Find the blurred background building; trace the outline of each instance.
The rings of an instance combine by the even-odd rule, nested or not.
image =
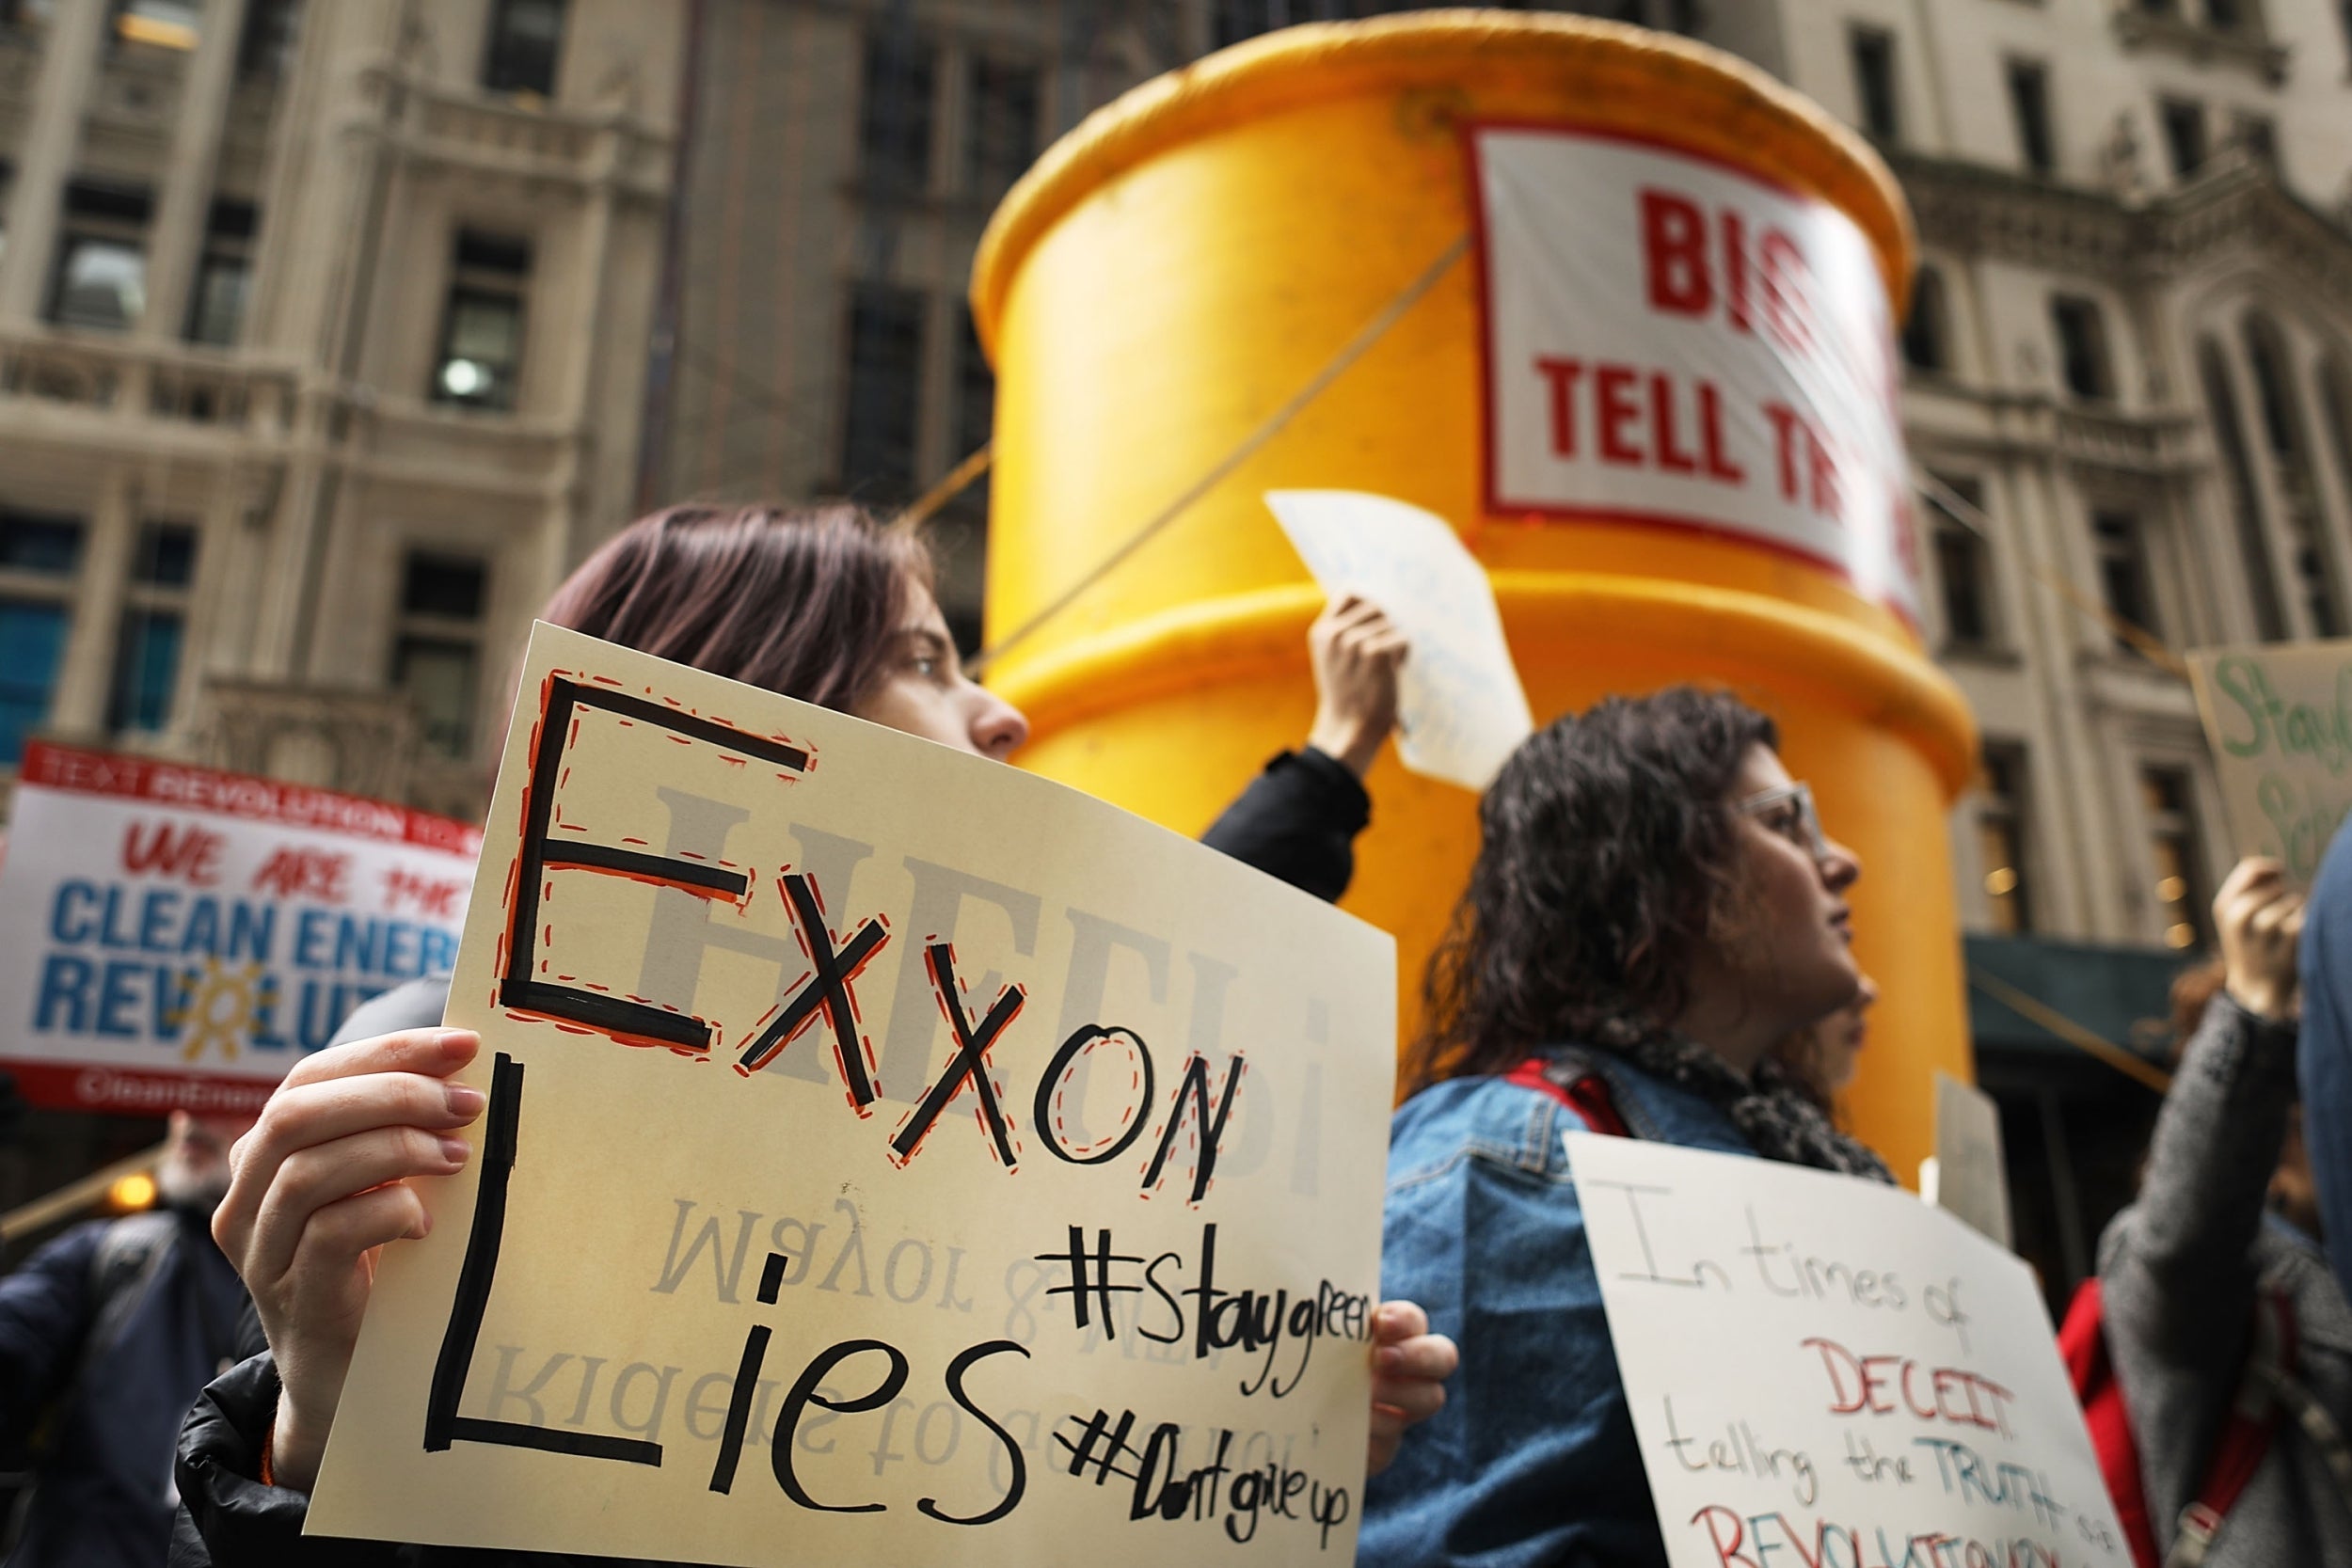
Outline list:
[[[13,0],[0,8],[0,153],[8,170],[0,273],[0,768],[33,733],[180,755],[474,814],[529,612],[595,542],[656,500],[847,495],[887,508],[918,495],[989,437],[993,388],[962,297],[972,254],[993,203],[1052,137],[1136,83],[1275,26],[1412,8],[1335,0]],[[1987,739],[1979,791],[1954,815],[1980,1071],[2003,1102],[2025,1248],[2057,1287],[2084,1273],[2097,1227],[2126,1191],[2153,1096],[2060,1041],[2075,1026],[2160,1057],[2163,987],[2205,932],[2230,847],[2191,699],[2160,647],[2347,634],[2352,618],[2352,6],[2338,0],[1601,0],[1554,8],[1684,32],[1747,56],[1868,135],[1898,170],[1918,216],[1925,262],[1905,342],[1907,421],[1932,526],[1930,644],[1976,705]],[[949,620],[977,645],[986,482],[940,516]]]

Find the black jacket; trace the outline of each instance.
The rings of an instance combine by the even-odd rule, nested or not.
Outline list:
[[[72,1564],[77,1568],[151,1568],[164,1553],[174,1515],[172,1448],[187,1402],[230,1358],[245,1292],[200,1222],[159,1212],[79,1226],[48,1244],[0,1283],[0,1433],[11,1448],[34,1448],[36,1485],[12,1565]]]
[[[1353,879],[1353,841],[1369,822],[1371,802],[1363,786],[1345,766],[1313,747],[1277,755],[1201,837],[1204,845],[1327,901],[1337,902]]]
[[[581,1561],[563,1555],[302,1537],[308,1496],[258,1481],[260,1447],[275,1418],[278,1386],[273,1360],[264,1351],[219,1376],[200,1393],[182,1430],[177,1472],[183,1505],[171,1543],[171,1568],[532,1568]],[[1370,820],[1370,798],[1345,766],[1311,747],[1278,755],[1203,835],[1203,844],[1327,900],[1337,900],[1353,878],[1353,841]],[[447,979],[413,981],[369,1002],[348,1019],[333,1043],[440,1022],[446,998]],[[597,1559],[609,1568],[626,1568],[627,1560]]]

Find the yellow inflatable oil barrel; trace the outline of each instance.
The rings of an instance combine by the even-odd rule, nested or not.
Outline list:
[[[1861,959],[1883,990],[1850,1107],[1855,1125],[1908,1177],[1931,1148],[1932,1072],[1970,1076],[1946,815],[1972,771],[1976,736],[1961,695],[1922,654],[1888,300],[1907,297],[1914,240],[1899,187],[1866,145],[1782,86],[1723,53],[1639,29],[1565,17],[1460,10],[1290,29],[1230,49],[1128,92],[1055,144],[994,214],[975,264],[971,304],[999,376],[986,621],[993,641],[1019,631],[990,676],[1034,721],[1025,766],[1197,834],[1274,752],[1302,740],[1313,708],[1304,634],[1323,599],[1261,499],[1275,488],[1347,488],[1391,496],[1451,520],[1487,569],[1536,720],[1682,680],[1728,685],[1778,718],[1788,765],[1867,868],[1853,895]],[[1408,1033],[1426,961],[1477,847],[1474,796],[1403,771],[1391,749],[1368,780],[1375,809],[1345,907],[1396,935]],[[1385,311],[1393,324],[1194,504],[1097,578],[1098,567],[1313,385]]]

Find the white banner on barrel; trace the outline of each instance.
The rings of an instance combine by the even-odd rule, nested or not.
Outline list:
[[[732,1564],[878,1561],[1024,1565],[1089,1552],[1132,1564],[1350,1561],[1360,1511],[1394,1025],[1392,940],[1326,904],[1135,816],[1014,768],[544,626],[530,645],[447,1017],[485,1040],[467,1075],[490,1097],[466,1174],[427,1185],[431,1235],[388,1248],[307,1522],[312,1533]]]
[[[1727,536],[1823,566],[1915,625],[1920,605],[1917,546],[1897,401],[1899,379],[1885,285],[1866,234],[1836,208],[1668,143],[1567,126],[1481,125],[1470,130],[1482,235],[1487,510],[1656,525]]]
[[[5,863],[0,865],[0,1057],[27,1099],[40,1104],[153,1117],[173,1109],[229,1114],[256,1110],[300,1054],[322,1048],[358,1004],[407,980],[448,972],[454,959],[481,833],[473,827],[391,804],[262,778],[35,742],[27,748],[11,802]]]
[[[1798,1562],[1871,1568],[2046,1568],[2131,1561],[2030,1268],[1958,1219],[1899,1189],[1774,1162],[1574,1132],[1565,1138],[1617,1358],[1673,1568],[1763,1568]]]

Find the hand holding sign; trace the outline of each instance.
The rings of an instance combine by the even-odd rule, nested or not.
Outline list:
[[[1481,791],[1534,726],[1485,571],[1443,518],[1388,498],[1349,491],[1269,492],[1266,501],[1320,585],[1337,601],[1352,592],[1380,607],[1410,645],[1399,679],[1400,754],[1408,769]]]
[[[310,1490],[351,1360],[381,1249],[391,1242],[428,1234],[431,1216],[411,1178],[452,1176],[471,1157],[469,1144],[454,1134],[476,1119],[485,1102],[479,1089],[444,1080],[472,1060],[480,1040],[469,1031],[411,1030],[338,1046],[298,1063],[252,1130],[233,1149],[230,1189],[215,1215],[215,1231],[253,1299],[277,1363],[281,1391],[272,1431],[275,1472],[280,1485]]]
[[[1401,673],[1411,649],[1406,635],[1378,605],[1352,592],[1334,597],[1310,629],[1310,649],[1318,697],[1317,714],[1308,741],[1361,778],[1398,721]]]

